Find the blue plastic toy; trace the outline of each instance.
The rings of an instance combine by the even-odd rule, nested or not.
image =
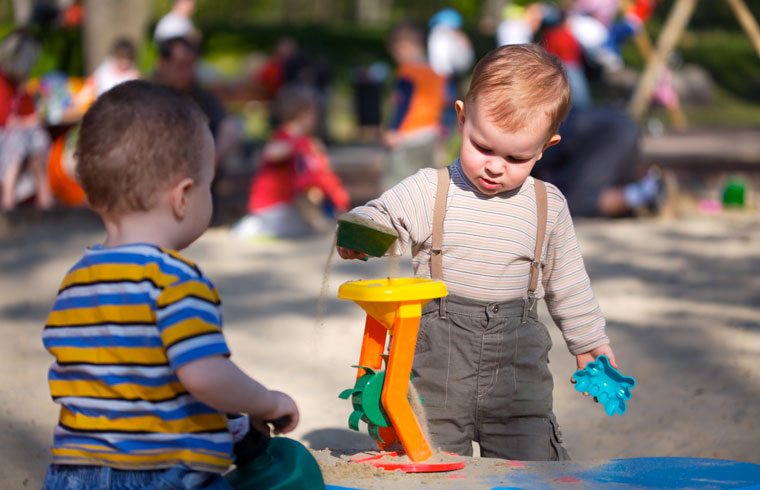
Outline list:
[[[595,397],[598,402],[603,405],[607,414],[612,416],[618,413],[622,415],[626,412],[626,400],[631,399],[631,391],[637,383],[634,378],[622,375],[618,370],[611,366],[608,358],[604,355],[599,355],[595,361],[589,362],[583,370],[576,371],[572,377],[575,382],[575,389],[580,392],[587,393],[591,396]]]

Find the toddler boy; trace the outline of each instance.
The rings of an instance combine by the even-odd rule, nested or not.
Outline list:
[[[171,89],[139,80],[122,83],[101,96],[84,116],[79,137],[77,173],[92,208],[100,214],[106,229],[105,243],[91,247],[65,276],[42,336],[46,348],[56,358],[49,372],[50,395],[62,406],[52,448],[53,459],[43,488],[231,488],[221,476],[232,462],[232,439],[224,412],[249,414],[253,425],[264,430],[266,422],[286,417],[289,422],[275,432],[289,432],[295,428],[300,413],[290,396],[267,389],[243,373],[232,361],[223,335],[219,293],[199,268],[176,252],[190,245],[206,230],[212,211],[210,186],[214,173],[214,143],[202,112],[190,99]]]
[[[466,100],[455,102],[462,143],[461,156],[446,169],[422,169],[366,205],[351,211],[397,230],[399,237],[391,253],[401,255],[411,245],[415,276],[445,280],[449,296],[429,302],[423,310],[413,369],[415,387],[423,399],[432,439],[441,449],[463,455],[472,454],[472,441],[479,442],[482,456],[521,460],[560,460],[568,458],[552,408],[552,377],[547,364],[551,340],[546,328],[537,320],[536,301],[543,297],[580,369],[600,354],[605,354],[616,364],[605,331],[605,323],[586,273],[566,201],[556,187],[529,177],[531,170],[546,149],[560,141],[557,129],[570,107],[570,88],[561,61],[536,45],[506,45],[487,54],[475,68]],[[363,254],[339,247],[342,258],[363,258]]]

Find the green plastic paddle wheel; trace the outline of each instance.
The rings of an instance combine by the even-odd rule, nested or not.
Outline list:
[[[379,434],[379,428],[392,426],[382,406],[381,398],[385,375],[384,371],[376,372],[370,368],[362,366],[353,366],[353,367],[365,369],[365,374],[358,378],[353,388],[347,389],[340,393],[339,398],[344,399],[351,399],[354,410],[349,417],[349,426],[352,430],[359,431],[359,421],[367,422],[369,435],[380,443],[385,444]]]

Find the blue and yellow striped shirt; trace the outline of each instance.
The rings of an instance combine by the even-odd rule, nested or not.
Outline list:
[[[224,472],[231,462],[232,442],[225,415],[199,401],[186,390],[174,373],[178,367],[207,356],[230,354],[221,330],[222,322],[219,295],[212,284],[195,265],[175,252],[144,244],[132,244],[106,249],[98,245],[87,250],[82,258],[65,276],[43,332],[43,345],[56,358],[49,371],[51,395],[61,406],[59,424],[54,431],[53,464],[105,465],[123,469],[163,468],[183,464],[197,470]]]

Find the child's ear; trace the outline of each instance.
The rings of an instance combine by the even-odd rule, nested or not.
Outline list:
[[[561,140],[561,136],[558,134],[554,134],[546,143],[542,151],[544,151],[550,147],[555,145],[559,143]]]
[[[192,178],[186,177],[175,184],[170,191],[170,200],[173,213],[176,219],[181,220],[185,218],[188,202],[188,194],[195,184]]]
[[[465,119],[464,101],[458,99],[455,103],[455,108],[457,116],[458,127],[460,132],[461,132]]]
[[[541,159],[543,155],[543,152],[550,147],[555,145],[559,143],[561,140],[561,136],[558,134],[554,134],[545,144],[537,160],[537,161]]]

